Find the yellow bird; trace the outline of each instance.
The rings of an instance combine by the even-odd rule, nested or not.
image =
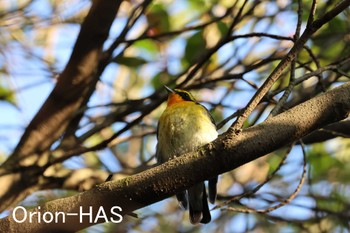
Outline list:
[[[160,117],[157,132],[158,143],[157,145],[156,156],[158,163],[163,163],[177,156],[196,150],[200,147],[216,139],[218,135],[214,121],[207,109],[196,101],[194,97],[189,92],[178,89],[173,90],[166,86],[168,93],[167,107]],[[181,207],[185,209],[189,208],[189,213],[191,224],[204,223],[209,223],[211,219],[207,198],[206,190],[204,182],[200,182],[187,190],[176,194],[178,200]],[[216,197],[216,184],[219,177],[214,177],[208,180],[209,201],[214,204]]]

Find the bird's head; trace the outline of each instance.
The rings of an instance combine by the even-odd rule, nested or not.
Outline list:
[[[197,103],[197,102],[191,93],[187,91],[179,89],[174,89],[174,90],[164,85],[164,86],[168,92],[168,97],[167,106],[170,106],[176,103],[178,103],[188,101]]]

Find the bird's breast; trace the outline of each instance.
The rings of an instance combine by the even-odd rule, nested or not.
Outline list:
[[[210,142],[216,139],[218,134],[217,133],[216,128],[205,109],[200,105],[194,103],[193,105],[168,108],[165,110],[160,119],[158,134],[158,149],[161,154],[169,156],[172,157],[196,150],[201,146]]]

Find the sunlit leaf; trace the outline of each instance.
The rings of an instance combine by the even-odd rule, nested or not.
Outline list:
[[[12,90],[8,89],[3,86],[0,85],[0,101],[4,101],[16,106],[16,103],[15,94]]]
[[[159,51],[159,47],[157,45],[155,41],[148,39],[144,40],[141,40],[134,43],[133,46],[142,50],[143,51],[148,53],[148,55],[153,56],[157,55]]]

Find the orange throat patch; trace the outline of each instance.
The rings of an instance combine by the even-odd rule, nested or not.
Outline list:
[[[173,106],[172,105],[177,103],[184,102],[184,99],[179,95],[175,93],[170,93],[168,97],[167,103],[167,107]]]

